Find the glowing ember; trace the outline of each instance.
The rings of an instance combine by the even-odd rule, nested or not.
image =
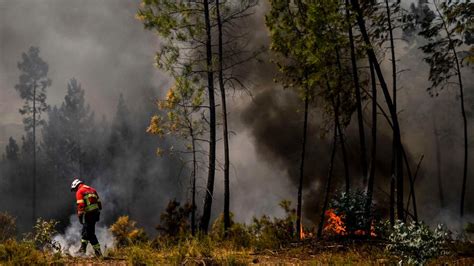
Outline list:
[[[325,212],[325,215],[327,220],[326,225],[323,230],[324,231],[331,234],[340,235],[347,235],[346,229],[341,217],[336,214],[333,209],[330,209]]]
[[[370,236],[372,237],[376,237],[377,235],[375,233],[375,227],[373,222],[372,221],[370,232]],[[356,230],[354,233],[355,235],[362,236],[366,235],[366,230]]]

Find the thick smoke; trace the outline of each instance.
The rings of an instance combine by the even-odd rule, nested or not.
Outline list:
[[[53,241],[59,244],[61,248],[61,252],[65,254],[69,254],[75,256],[80,247],[81,243],[81,230],[82,226],[78,220],[76,216],[70,216],[70,226],[67,227],[64,234],[58,234],[53,237]],[[101,245],[101,249],[103,253],[109,249],[114,247],[115,243],[115,239],[109,230],[103,224],[99,223],[96,229],[96,235],[98,240]],[[88,245],[86,253],[87,256],[92,256],[94,252],[91,245]]]
[[[441,91],[438,97],[431,97],[425,89],[430,86],[428,79],[429,67],[423,60],[424,54],[417,48],[424,41],[414,36],[407,41],[397,40],[398,88],[398,108],[403,140],[409,157],[411,170],[413,174],[422,155],[424,157],[415,182],[417,195],[418,211],[421,218],[431,223],[442,222],[452,223],[458,217],[447,215],[458,213],[462,175],[462,128],[458,92],[456,88]],[[298,180],[302,133],[303,103],[294,92],[284,90],[271,80],[276,74],[275,68],[269,63],[270,53],[263,64],[255,62],[252,67],[246,67],[248,78],[254,85],[252,89],[252,100],[239,106],[241,117],[241,128],[251,133],[251,138],[260,159],[271,163],[275,167],[266,174],[278,177],[284,176],[293,184],[290,198],[295,203]],[[305,172],[305,192],[303,214],[314,223],[321,205],[323,196],[322,186],[325,184],[331,140],[331,134],[321,138],[322,119],[316,105],[311,107],[307,161]],[[391,152],[391,135],[389,127],[383,116],[379,115],[378,155],[376,163],[377,169],[375,192],[376,203],[386,207],[388,200]],[[360,179],[360,167],[358,134],[355,115],[346,132],[346,141],[351,175],[356,186]],[[269,7],[264,4],[254,18],[254,46],[269,46],[268,33],[263,24],[265,11]],[[466,204],[467,221],[474,211],[473,184],[469,180],[466,196]],[[332,187],[342,189],[344,185],[341,154],[339,149],[335,175],[337,183]],[[370,146],[370,105],[364,103],[368,128],[366,132],[368,149]],[[387,57],[383,62],[387,82],[391,85],[391,64]],[[465,71],[464,76],[466,87],[472,87],[473,81],[469,66]],[[277,178],[270,184],[265,183],[261,186],[277,186],[281,179]],[[472,179],[474,167],[470,166],[468,180]],[[384,100],[379,96],[379,103],[384,106]],[[473,100],[470,93],[467,98],[468,103]],[[396,38],[402,33],[398,30]],[[406,186],[406,196],[409,190]],[[474,151],[471,146],[470,152]]]
[[[49,76],[54,83],[47,90],[47,103],[53,106],[62,104],[66,90],[66,84],[70,78],[76,77],[84,89],[86,101],[94,112],[97,127],[106,127],[112,125],[120,92],[124,95],[125,103],[130,111],[130,126],[134,134],[134,148],[129,148],[106,167],[92,176],[83,176],[86,182],[96,187],[104,201],[104,221],[109,223],[119,215],[129,214],[150,232],[159,221],[159,215],[170,198],[180,198],[182,189],[176,177],[180,163],[172,159],[155,157],[155,148],[161,141],[145,133],[149,118],[156,109],[154,101],[168,85],[168,79],[153,67],[156,38],[153,33],[145,30],[135,16],[139,1],[60,1],[56,0],[36,1],[2,1],[0,3],[0,78],[0,145],[3,152],[9,136],[13,136],[20,146],[23,133],[22,118],[18,112],[23,103],[14,88],[19,76],[17,65],[22,53],[32,45],[40,47],[40,55],[49,65]],[[54,181],[52,176],[41,176],[38,185],[39,214],[43,217],[61,219],[63,227],[67,224],[69,215],[74,212],[74,196],[68,189],[73,176],[62,176]],[[10,189],[2,197],[0,208],[17,215],[20,231],[30,230],[31,196],[31,183],[30,179],[17,183],[6,183],[11,179],[1,176],[1,190]],[[106,143],[111,143],[107,136],[94,136]],[[47,196],[42,195],[47,191]]]
[[[162,140],[144,134],[148,118],[156,111],[152,101],[164,93],[170,83],[169,78],[153,67],[153,56],[157,48],[158,39],[152,32],[146,31],[134,17],[139,1],[71,1],[53,0],[31,1],[0,1],[0,148],[6,144],[11,134],[19,141],[22,133],[21,117],[16,110],[23,104],[14,88],[19,75],[16,65],[21,53],[33,45],[40,46],[42,58],[49,63],[53,85],[48,90],[48,104],[57,105],[63,100],[67,80],[75,76],[85,89],[87,101],[96,114],[96,122],[104,114],[112,124],[120,92],[124,94],[125,101],[131,111],[135,138],[141,142],[121,156],[113,159],[111,165],[92,178],[86,177],[86,181],[96,187],[104,201],[103,224],[110,224],[118,215],[129,214],[150,232],[159,221],[159,215],[168,200],[175,197],[182,201],[186,198],[187,182],[183,175],[178,179],[181,162],[173,159],[156,158],[153,153]],[[229,94],[230,128],[234,133],[230,138],[231,158],[231,209],[238,221],[250,221],[252,216],[262,214],[281,215],[277,202],[284,199],[296,200],[297,183],[302,131],[302,103],[294,92],[283,89],[273,81],[276,71],[275,66],[268,61],[273,55],[269,52],[260,55],[260,61],[251,61],[237,71],[251,93]],[[416,183],[420,216],[430,222],[446,221],[451,213],[457,213],[462,169],[461,124],[456,90],[443,91],[438,98],[431,98],[426,91],[428,70],[414,41],[397,49],[399,68],[409,70],[400,74],[399,109],[404,143],[411,158],[412,172],[421,154],[425,155]],[[330,136],[321,137],[321,116],[318,106],[311,106],[307,167],[305,171],[305,183],[304,214],[310,222],[316,222],[329,160]],[[68,190],[71,177],[65,177],[45,188],[56,196],[41,204],[44,216],[58,218],[71,225],[67,234],[58,238],[67,250],[72,249],[79,229],[75,217],[69,218],[74,211],[74,197]],[[381,121],[378,148],[376,197],[381,206],[386,199],[391,139],[386,123]],[[264,16],[269,7],[266,1],[262,2],[242,28],[250,33],[250,48],[269,47],[268,33],[264,23]],[[17,197],[1,201],[0,210],[12,211],[21,223],[28,220],[30,191],[27,182],[14,191]],[[347,130],[347,146],[353,179],[357,180],[359,169],[357,132],[352,124]],[[222,211],[223,172],[217,170],[213,211],[214,216]],[[473,214],[474,188],[471,173],[468,182],[466,213]],[[334,187],[343,187],[342,164],[338,150]],[[441,180],[444,196],[443,207],[438,194],[438,174]],[[0,177],[2,189],[7,186],[6,180]],[[473,87],[470,76],[466,87]]]

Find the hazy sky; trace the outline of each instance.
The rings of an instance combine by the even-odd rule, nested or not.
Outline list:
[[[154,33],[144,30],[142,24],[134,18],[139,1],[122,0],[118,1],[94,0],[66,1],[62,0],[0,0],[0,124],[21,124],[21,117],[18,112],[22,102],[14,88],[19,76],[17,64],[21,57],[21,53],[27,51],[30,46],[39,46],[41,56],[50,66],[49,76],[53,82],[48,91],[48,103],[52,105],[60,103],[65,95],[67,81],[75,76],[86,90],[86,99],[97,113],[110,116],[113,112],[120,92],[125,94],[128,102],[133,103],[137,90],[152,87],[159,87],[160,81],[159,72],[152,66],[156,40]]]

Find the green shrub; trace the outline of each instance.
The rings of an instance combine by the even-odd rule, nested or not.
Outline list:
[[[295,209],[290,207],[292,203],[289,201],[282,201],[279,206],[284,209],[286,216],[282,218],[276,218],[270,219],[268,216],[264,215],[260,218],[255,218],[254,216],[253,222],[250,227],[250,233],[254,236],[253,245],[257,250],[268,249],[274,249],[281,248],[288,245],[295,237],[294,225],[296,218],[296,213]]]
[[[45,220],[41,218],[38,218],[33,228],[33,239],[35,244],[38,249],[43,250],[51,250],[60,251],[61,249],[60,243],[54,240],[53,241],[53,237],[57,232],[55,228],[59,222],[54,220]]]
[[[214,243],[211,238],[207,235],[200,235],[196,237],[192,237],[185,239],[180,239],[175,245],[170,248],[167,252],[173,264],[183,264],[186,260],[200,261],[209,260],[212,256],[212,250],[215,248]]]
[[[468,222],[465,228],[466,233],[470,234],[474,234],[474,223]]]
[[[158,259],[153,249],[148,245],[133,245],[127,248],[126,247],[126,251],[127,261],[132,265],[154,265],[158,264],[157,261]]]
[[[424,264],[427,260],[436,256],[444,255],[446,252],[444,248],[446,243],[449,238],[449,233],[439,224],[435,230],[432,230],[426,225],[422,223],[418,224],[414,222],[407,224],[398,221],[394,226],[389,237],[390,244],[387,245],[387,250],[396,255],[399,256],[408,261],[409,264]]]
[[[330,207],[336,215],[341,217],[347,234],[350,235],[358,234],[358,232],[362,232],[366,231],[368,225],[373,219],[372,215],[373,207],[372,205],[368,216],[365,212],[365,207],[367,199],[365,192],[358,190],[353,190],[349,193],[343,192],[339,193],[330,203]]]
[[[144,232],[143,228],[136,228],[136,221],[130,220],[128,216],[120,216],[115,223],[111,225],[109,229],[115,238],[117,247],[124,247],[142,243],[147,241],[147,237],[145,232]]]
[[[0,264],[19,265],[44,265],[48,264],[47,259],[44,254],[38,251],[35,247],[34,242],[30,241],[26,241],[18,242],[12,239],[8,239],[4,243],[0,243]]]
[[[229,228],[227,237],[225,236],[224,231],[224,215],[220,214],[213,224],[212,223],[210,234],[212,239],[219,242],[224,242],[231,245],[231,247],[237,248],[244,247],[248,247],[251,245],[252,237],[248,227],[244,224],[236,223],[233,220],[234,215],[230,212],[231,223],[231,227]]]
[[[12,216],[5,212],[0,212],[0,243],[4,242],[9,239],[13,239],[15,237],[16,233],[16,219]]]

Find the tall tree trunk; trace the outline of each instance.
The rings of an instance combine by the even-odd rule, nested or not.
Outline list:
[[[209,8],[209,4],[208,0],[204,0],[204,9],[206,33],[207,37],[206,44],[206,61],[208,84],[208,92],[210,111],[209,124],[209,139],[209,158],[207,188],[204,204],[203,213],[201,219],[200,228],[203,232],[207,232],[210,220],[212,205],[214,185],[215,173],[216,144],[216,127],[215,108],[214,85],[214,76],[213,67],[211,30]]]
[[[387,17],[388,28],[390,45],[391,56],[392,68],[392,91],[393,107],[396,114],[397,112],[397,72],[395,52],[392,23],[391,20],[391,12],[388,0],[385,0]],[[399,207],[403,205],[403,189],[404,191],[403,182],[403,175],[399,176],[397,172],[396,186],[397,184],[397,207],[398,219],[405,220],[404,212],[402,208]],[[401,152],[401,141],[398,145],[395,136],[393,138],[393,149],[395,153],[395,162],[394,166],[398,168],[403,165]],[[402,211],[402,216],[400,216],[400,211]],[[400,168],[395,171],[400,171]]]
[[[396,64],[395,49],[394,42],[392,25],[391,20],[391,12],[388,0],[385,0],[387,16],[388,29],[389,33],[390,49],[391,53],[392,71],[392,93],[393,105],[396,112],[397,110],[397,69]]]
[[[437,129],[436,120],[433,116],[433,123],[435,139],[435,143],[436,163],[437,178],[438,188],[438,194],[440,202],[440,207],[444,209],[444,196],[442,184],[441,169],[441,154],[440,147],[439,134]]]
[[[333,172],[335,155],[336,155],[337,135],[337,127],[336,122],[334,126],[334,131],[332,148],[327,179],[326,184],[325,198],[324,199],[323,206],[318,227],[317,236],[319,238],[321,238],[325,220],[325,213],[328,207],[329,201],[329,196],[331,188],[331,184]]]
[[[345,146],[344,134],[340,124],[339,116],[339,112],[338,108],[340,107],[340,95],[338,94],[336,98],[337,103],[334,103],[334,99],[331,100],[333,100],[333,104],[337,110],[335,121],[337,126],[341,148],[343,159],[344,170],[345,176],[345,185],[346,193],[349,193],[351,184],[350,179],[349,168]],[[338,66],[339,74],[342,75],[343,71],[339,52],[339,48],[336,44],[335,50],[337,66]],[[338,83],[338,87],[341,88],[342,84],[341,85],[342,77],[339,77]],[[329,88],[329,82],[327,82],[328,90]]]
[[[395,174],[397,189],[397,215],[399,220],[404,220],[404,206],[403,201],[404,197],[403,176],[403,156],[400,148],[401,144],[400,125],[399,127],[398,115],[394,107],[392,99],[383,75],[382,70],[378,62],[369,37],[365,24],[365,22],[361,8],[359,4],[358,0],[351,0],[352,5],[357,15],[357,20],[359,27],[361,33],[366,46],[366,52],[373,65],[382,89],[386,103],[390,112],[390,116],[392,121],[394,138],[396,142],[395,157]]]
[[[359,141],[361,153],[361,166],[363,178],[363,182],[366,183],[368,174],[367,151],[365,137],[362,108],[361,92],[359,80],[358,71],[355,52],[355,47],[352,28],[352,25],[350,17],[349,4],[349,0],[345,0],[346,18],[348,24],[348,28],[350,48],[352,69],[354,83],[357,106],[357,113],[359,132]]]
[[[463,122],[464,147],[464,155],[463,174],[463,178],[461,191],[460,210],[460,216],[463,217],[464,213],[465,193],[466,189],[467,177],[468,150],[467,120],[464,103],[464,91],[460,64],[456,49],[453,43],[448,27],[444,18],[435,1],[433,3],[440,19],[447,36],[449,43],[449,48],[453,54],[454,60],[455,60],[456,72],[458,80],[460,95],[461,107],[461,111]]]
[[[456,51],[452,51],[455,55],[458,75],[460,93],[461,109],[463,121],[464,144],[464,156],[463,175],[462,190],[461,194],[460,213],[461,217],[463,217],[464,213],[465,194],[466,190],[467,176],[468,153],[468,145],[467,124],[467,120],[464,103],[464,96],[463,87],[459,63],[456,53]]]
[[[395,224],[395,181],[395,176],[392,175],[390,179],[390,195],[389,210],[390,222],[391,226],[394,226]]]
[[[36,82],[34,82],[33,87],[33,194],[32,201],[33,214],[32,212],[33,218],[33,224],[35,224],[37,214],[36,197],[36,170],[37,172],[36,165]]]
[[[416,223],[418,223],[417,207],[416,202],[416,197],[414,185],[414,179],[416,176],[414,177],[411,172],[410,166],[408,160],[408,158],[403,146],[399,146],[406,166],[407,172],[407,174],[409,178],[410,186],[410,190],[409,195],[407,200],[407,204],[406,211],[408,212],[409,207],[411,198],[413,198],[413,218]],[[406,215],[405,218],[407,217]]]
[[[303,132],[302,145],[301,161],[300,168],[300,176],[298,189],[297,210],[296,227],[296,231],[299,239],[302,226],[301,222],[302,204],[302,200],[303,180],[304,176],[305,156],[307,136],[308,113],[309,104],[309,100],[308,85],[305,85],[304,114]]]
[[[343,132],[339,119],[339,117],[337,117],[336,122],[339,140],[341,148],[342,158],[343,156],[343,161],[345,176],[345,189],[346,193],[350,193],[350,184],[349,167],[348,163],[347,154],[345,146],[344,132]],[[339,96],[337,106],[340,106]]]
[[[191,123],[190,130],[190,134],[192,141],[192,152],[193,160],[192,181],[192,204],[191,221],[191,225],[192,235],[195,236],[196,232],[196,185],[197,165],[196,151],[195,138],[193,128]]]
[[[465,109],[464,100],[464,91],[462,79],[461,69],[459,59],[457,55],[457,51],[456,50],[445,20],[444,21],[443,15],[440,11],[435,1],[434,3],[435,7],[438,14],[441,20],[449,42],[449,49],[452,51],[455,62],[458,81],[459,87],[461,106],[461,111],[463,122],[464,147],[464,155],[463,174],[463,178],[461,191],[460,210],[460,216],[463,217],[464,213],[465,196],[467,179],[468,150],[467,120]]]
[[[372,137],[371,158],[371,162],[370,175],[368,179],[366,194],[367,196],[367,201],[365,207],[365,211],[367,219],[367,231],[369,236],[370,233],[371,222],[369,218],[371,217],[371,209],[372,203],[374,182],[375,178],[377,142],[377,90],[374,69],[372,64],[369,60],[371,80],[372,92]]]
[[[227,111],[226,102],[226,98],[224,85],[223,68],[223,57],[222,24],[220,12],[220,1],[216,0],[217,25],[218,27],[218,45],[219,67],[219,82],[221,97],[223,116],[223,129],[224,151],[224,213],[224,232],[226,236],[231,225],[230,216],[230,191],[229,168],[229,153],[228,132]]]

